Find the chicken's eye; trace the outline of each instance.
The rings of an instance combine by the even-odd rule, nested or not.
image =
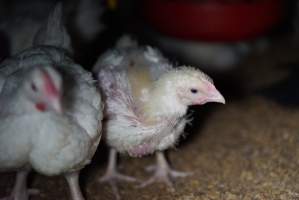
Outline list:
[[[195,94],[199,91],[198,90],[193,88],[189,90],[191,91],[191,93]]]
[[[37,92],[37,88],[35,84],[33,82],[31,85],[31,89],[35,92]]]

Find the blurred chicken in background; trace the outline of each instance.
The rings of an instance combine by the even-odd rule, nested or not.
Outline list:
[[[20,200],[27,200],[33,191],[27,189],[27,179],[29,172],[33,169],[42,174],[50,176],[63,175],[68,183],[72,200],[84,200],[79,184],[79,171],[90,163],[99,143],[101,136],[102,104],[100,95],[95,86],[91,74],[85,70],[79,65],[73,62],[69,56],[70,52],[70,38],[65,29],[62,19],[62,5],[58,4],[50,15],[48,20],[37,33],[34,37],[34,46],[4,61],[0,66],[0,171],[17,171],[16,181],[10,196],[3,200],[15,199]]]

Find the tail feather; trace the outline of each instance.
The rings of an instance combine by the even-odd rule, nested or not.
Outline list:
[[[61,2],[57,3],[54,9],[50,14],[47,21],[44,26],[42,26],[35,36],[33,44],[36,45],[47,45],[51,46],[60,47],[70,51],[72,50],[70,37],[67,31],[66,30],[63,20],[63,7]]]

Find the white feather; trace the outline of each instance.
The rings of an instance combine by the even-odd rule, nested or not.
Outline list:
[[[126,45],[122,49],[117,44],[117,49],[109,51],[99,58],[93,70],[98,74],[99,85],[102,90],[105,97],[107,118],[106,131],[106,138],[109,145],[121,152],[126,152],[133,156],[140,156],[151,153],[157,150],[164,150],[175,144],[183,130],[187,121],[185,117],[186,107],[183,108],[183,112],[179,111],[168,115],[160,115],[159,120],[153,122],[146,122],[144,113],[141,113],[132,95],[131,86],[128,77],[128,67],[132,61],[139,66],[145,66],[150,72],[151,79],[154,81],[159,79],[165,73],[172,69],[172,66],[167,59],[163,57],[159,51],[151,47],[139,47]],[[173,99],[169,100],[170,107]],[[135,42],[130,42],[134,44]]]
[[[61,5],[58,5],[48,20],[52,23],[47,23],[46,32],[40,31],[36,38],[43,38],[39,40],[38,46],[27,49],[13,57],[4,61],[0,66],[0,103],[2,106],[0,108],[0,170],[8,170],[21,168],[29,165],[36,170],[47,175],[52,175],[75,171],[79,170],[89,163],[99,143],[101,136],[102,104],[100,95],[94,84],[95,82],[90,73],[85,70],[79,65],[75,64],[68,55],[64,41],[69,38],[57,16],[61,16]],[[52,69],[58,71],[55,76],[61,75],[63,81],[62,86],[63,114],[59,114],[49,111],[45,112],[41,112],[34,108],[34,104],[27,99],[23,84],[29,77],[31,71],[36,68],[41,69]],[[57,32],[49,31],[51,25],[58,25],[59,27],[54,28]]]
[[[88,163],[91,158],[100,139],[100,134],[102,113],[101,97],[93,84],[94,81],[89,73],[85,71],[82,67],[71,62],[69,58],[65,55],[60,55],[64,60],[60,59],[57,61],[55,55],[65,53],[53,47],[40,47],[28,50],[5,62],[0,67],[0,76],[6,77],[5,82],[0,97],[1,105],[17,104],[8,106],[8,110],[0,109],[0,139],[0,169],[15,168],[30,165],[37,170],[45,174],[51,175],[79,169]],[[72,86],[66,85],[64,87],[65,114],[61,116],[53,113],[39,113],[29,109],[28,104],[18,97],[21,95],[22,91],[17,92],[14,96],[6,96],[16,92],[22,79],[20,77],[25,76],[27,71],[34,66],[42,68],[49,65],[55,66],[57,70],[64,74],[64,78],[69,81]],[[22,107],[27,108],[21,115],[20,111]]]

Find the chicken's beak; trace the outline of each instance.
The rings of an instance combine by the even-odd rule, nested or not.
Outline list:
[[[209,102],[213,102],[225,104],[225,100],[221,93],[212,85],[210,85],[207,90],[204,94],[204,95],[199,98],[194,104],[195,105],[202,105]]]
[[[225,104],[225,100],[222,94],[215,88],[214,90],[210,90],[206,100],[208,102],[213,102]]]

